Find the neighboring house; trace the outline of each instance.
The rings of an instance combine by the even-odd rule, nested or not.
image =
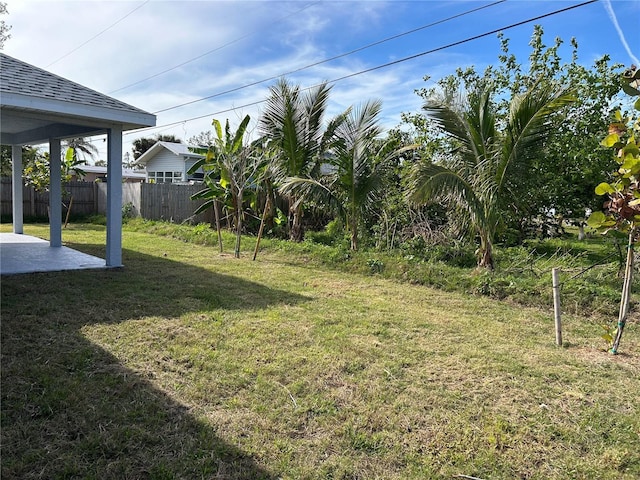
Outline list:
[[[78,168],[85,172],[85,176],[78,178],[74,171],[72,174],[72,181],[83,181],[87,182],[102,181],[106,181],[107,167],[87,165],[83,165]],[[123,168],[122,173],[122,181],[128,183],[136,182],[138,183],[146,181],[146,172],[142,170],[134,170]]]
[[[199,160],[205,156],[191,152],[185,144],[159,141],[137,159],[137,164],[146,169],[146,178],[147,182],[156,183],[178,183],[201,182],[205,175],[200,171],[193,174],[187,174],[188,170]]]

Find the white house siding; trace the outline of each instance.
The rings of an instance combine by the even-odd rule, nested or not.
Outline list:
[[[182,172],[182,180],[184,181],[186,177],[185,174],[185,166],[183,157],[175,154],[165,149],[163,149],[146,163],[147,178],[149,178],[149,172]]]

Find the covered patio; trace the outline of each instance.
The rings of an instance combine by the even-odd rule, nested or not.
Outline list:
[[[156,117],[147,112],[4,54],[0,53],[0,143],[12,146],[12,186],[22,185],[22,146],[48,143],[50,159],[50,229],[48,242],[24,236],[22,188],[12,188],[13,235],[0,234],[0,247],[1,253],[0,274],[69,270],[81,268],[113,268],[122,266],[122,132],[156,125]],[[105,259],[99,259],[62,247],[62,214],[61,139],[93,136],[107,134],[107,218]]]
[[[64,246],[52,249],[48,241],[30,235],[10,233],[0,233],[0,271],[2,275],[9,275],[50,271],[59,271],[83,269],[98,269],[107,268],[104,259],[89,255]]]

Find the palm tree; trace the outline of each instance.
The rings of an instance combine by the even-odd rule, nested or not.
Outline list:
[[[471,226],[480,239],[478,254],[478,266],[494,269],[493,244],[500,218],[500,209],[512,200],[510,184],[527,179],[517,173],[525,172],[531,160],[543,154],[544,144],[553,128],[552,115],[575,99],[571,93],[548,82],[540,81],[526,92],[512,98],[506,119],[502,123],[496,115],[496,108],[492,101],[492,87],[486,84],[468,96],[467,106],[452,105],[449,101],[428,100],[423,107],[429,117],[455,146],[444,163],[429,161],[417,163],[412,171],[407,195],[413,203],[422,204],[435,200],[441,200],[460,208],[466,213]]]
[[[310,177],[318,173],[321,156],[327,147],[326,140],[330,134],[331,125],[326,131],[323,127],[323,119],[326,109],[331,87],[325,83],[305,93],[301,92],[300,87],[291,85],[286,79],[282,79],[270,88],[270,96],[259,123],[261,133],[277,151],[274,168],[276,176],[283,179],[287,177]],[[304,198],[293,192],[288,195],[290,223],[290,239],[296,241],[302,241],[304,236],[302,222]]]
[[[359,107],[348,109],[337,121],[331,150],[325,159],[331,172],[319,180],[311,178],[289,177],[282,186],[284,192],[290,192],[332,207],[343,220],[350,233],[352,250],[358,250],[358,230],[364,214],[375,203],[382,186],[381,178],[375,166],[385,162],[374,163],[374,159],[381,160],[381,155],[389,156],[400,154],[398,150],[389,151],[388,142],[380,142],[379,136],[382,130],[379,124],[379,116],[381,109],[381,101],[369,101]]]
[[[98,148],[92,143],[85,138],[81,137],[73,138],[66,141],[64,143],[67,149],[71,149],[73,152],[73,157],[76,161],[80,160],[79,154],[82,154],[82,159],[86,161],[86,156],[89,156],[91,158],[98,154]]]

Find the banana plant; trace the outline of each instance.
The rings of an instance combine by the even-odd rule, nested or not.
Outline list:
[[[204,174],[204,188],[190,198],[194,199],[205,199],[204,203],[196,209],[196,214],[214,206],[216,201],[225,198],[229,198],[233,206],[236,237],[234,253],[236,258],[240,258],[240,242],[243,225],[244,211],[243,207],[247,194],[254,190],[259,182],[259,177],[267,158],[260,149],[245,142],[244,138],[251,116],[246,115],[235,132],[231,131],[228,119],[225,125],[224,132],[220,122],[216,118],[212,122],[216,136],[214,144],[206,150],[206,156],[197,162],[189,169],[189,173],[193,173],[202,168]]]

